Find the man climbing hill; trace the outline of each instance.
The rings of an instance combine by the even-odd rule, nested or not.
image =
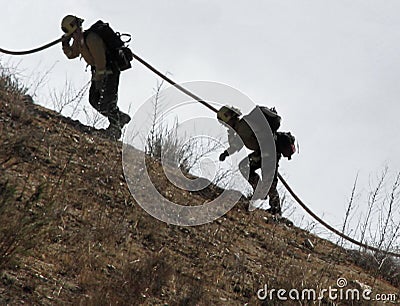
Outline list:
[[[290,160],[295,151],[295,139],[290,132],[279,132],[277,131],[280,126],[281,119],[274,108],[270,109],[262,106],[258,106],[248,115],[240,118],[241,112],[235,108],[224,106],[219,111],[217,115],[218,120],[222,121],[232,128],[228,130],[228,137],[229,147],[220,156],[220,161],[224,161],[226,157],[242,149],[243,145],[248,149],[254,151],[239,163],[239,169],[244,177],[248,177],[248,181],[252,187],[254,191],[261,180],[259,176],[256,172],[257,169],[262,169],[262,179],[265,180],[269,173],[264,173],[262,165],[263,155],[259,141],[266,141],[266,138],[259,139],[254,131],[255,128],[269,128],[262,122],[253,122],[260,119],[253,115],[253,112],[259,112],[265,116],[272,133],[275,144],[276,152],[276,165],[272,183],[267,194],[269,201],[270,208],[268,210],[271,214],[282,215],[279,195],[277,188],[277,177],[279,161],[282,155]],[[266,133],[269,131],[266,130],[259,133]],[[265,153],[263,158],[267,158]],[[249,163],[249,172],[247,166]],[[239,137],[241,141],[238,141]]]
[[[72,15],[66,15],[61,22],[61,27],[67,39],[63,40],[62,47],[64,53],[70,59],[77,58],[80,54],[91,68],[92,76],[89,94],[89,102],[98,112],[107,117],[109,121],[109,125],[105,132],[116,139],[121,138],[121,131],[124,125],[128,123],[131,119],[129,115],[119,110],[117,105],[118,97],[118,90],[120,74],[120,69],[117,62],[111,58],[109,49],[104,39],[95,31],[90,28],[84,32],[82,28],[83,19]],[[74,41],[70,44],[71,39]]]

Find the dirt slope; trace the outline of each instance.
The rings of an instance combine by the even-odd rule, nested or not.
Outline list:
[[[195,227],[183,227],[168,225],[153,218],[136,204],[127,187],[121,166],[121,143],[99,137],[80,124],[37,105],[17,94],[3,92],[0,99],[0,305],[246,305],[280,305],[279,300],[261,302],[257,297],[257,291],[264,287],[289,290],[306,288],[315,289],[334,287],[339,277],[346,278],[349,288],[359,288],[361,283],[372,287],[374,293],[400,293],[398,289],[354,264],[349,252],[298,228],[289,228],[283,224],[275,223],[265,211],[258,210],[251,213],[246,210],[247,203],[241,202],[223,217],[212,223]],[[193,205],[199,205],[219,192],[217,188],[210,188],[197,193],[180,192],[171,190],[156,161],[149,161],[155,185],[170,198],[177,201],[191,201]],[[307,238],[315,245],[314,249],[307,248],[303,243]],[[360,301],[352,304],[375,305],[372,301],[367,303]],[[351,301],[340,301],[339,305],[350,305]],[[300,305],[294,301],[287,301],[287,305]],[[322,303],[329,304],[326,297]]]

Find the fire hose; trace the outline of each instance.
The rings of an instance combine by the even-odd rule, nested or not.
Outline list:
[[[382,250],[378,248],[365,244],[354,239],[346,235],[328,224],[320,218],[312,211],[305,204],[297,195],[292,189],[282,176],[278,172],[278,177],[281,182],[288,191],[299,205],[312,217],[330,231],[344,239],[352,243],[361,247],[375,252],[382,253],[392,256],[400,258],[400,254],[386,250]],[[219,111],[210,104],[201,98],[177,83],[159,71],[147,62],[140,57],[134,53],[132,53],[133,57],[134,58],[143,65],[157,75],[182,92],[216,113]],[[40,47],[33,49],[25,51],[11,51],[0,48],[0,52],[10,55],[25,55],[30,54],[44,50],[63,41],[66,36],[62,36],[62,37],[54,41]]]

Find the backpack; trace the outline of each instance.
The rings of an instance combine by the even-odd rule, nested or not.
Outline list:
[[[120,34],[119,32],[115,32],[109,25],[109,24],[99,20],[90,27],[90,28],[86,30],[84,35],[85,39],[89,32],[93,32],[100,36],[103,40],[106,46],[106,52],[107,62],[112,64],[116,66],[120,71],[126,70],[132,67],[130,62],[133,60],[133,56],[132,52],[129,47],[124,45],[130,41],[130,34]],[[125,42],[120,38],[123,36],[129,36],[129,39]]]
[[[276,110],[275,107],[270,108],[263,106],[258,106],[264,115],[268,122],[273,133],[274,133],[279,129],[281,121],[281,117],[278,115]]]
[[[254,118],[258,118],[257,113],[258,115],[260,110],[266,119],[270,127],[273,134],[275,134],[280,126],[281,121],[281,117],[276,112],[275,108],[270,108],[263,106],[256,106],[249,114],[243,117],[243,119],[247,120],[247,121],[256,123],[257,121],[258,120]],[[255,128],[261,132],[264,128],[263,124],[257,128],[258,127]]]

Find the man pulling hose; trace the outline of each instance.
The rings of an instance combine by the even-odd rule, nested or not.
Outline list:
[[[91,86],[89,92],[89,103],[101,114],[108,118],[109,122],[109,127],[105,130],[108,135],[118,140],[121,136],[121,130],[131,119],[129,115],[119,110],[117,105],[118,97],[118,90],[120,74],[120,69],[117,62],[110,57],[110,50],[107,49],[107,45],[103,38],[97,33],[89,29],[85,31],[82,30],[83,19],[72,15],[66,15],[61,22],[61,28],[65,34],[66,39],[62,39],[62,50],[69,59],[73,59],[81,55],[86,62],[91,68],[92,75]],[[71,45],[71,39],[73,40]]]
[[[276,165],[271,186],[267,192],[270,207],[267,211],[274,215],[280,216],[282,213],[280,199],[277,189],[279,161],[282,155],[290,160],[296,150],[294,145],[295,141],[295,137],[289,132],[279,132],[281,118],[277,113],[275,108],[269,108],[262,106],[256,106],[252,112],[248,115],[241,118],[241,111],[233,107],[224,106],[217,112],[217,117],[219,121],[228,125],[232,129],[228,129],[228,139],[229,147],[221,154],[219,158],[221,162],[231,155],[245,147],[253,152],[240,162],[239,169],[243,176],[247,179],[255,193],[257,185],[261,182],[260,176],[256,173],[256,169],[261,169],[263,181],[265,181],[268,174],[262,166],[262,160],[267,158],[262,151],[260,141],[264,141],[267,139],[258,139],[257,134],[253,129],[255,127],[261,128],[260,134],[269,132],[262,129],[269,128],[264,125],[263,121],[253,115],[258,112],[263,114],[270,129],[275,143],[275,152],[271,152],[272,148],[268,148],[271,154],[276,154]],[[253,194],[254,200],[258,200],[258,195]],[[247,164],[249,164],[249,174],[247,168]],[[238,141],[239,137],[241,141]]]

